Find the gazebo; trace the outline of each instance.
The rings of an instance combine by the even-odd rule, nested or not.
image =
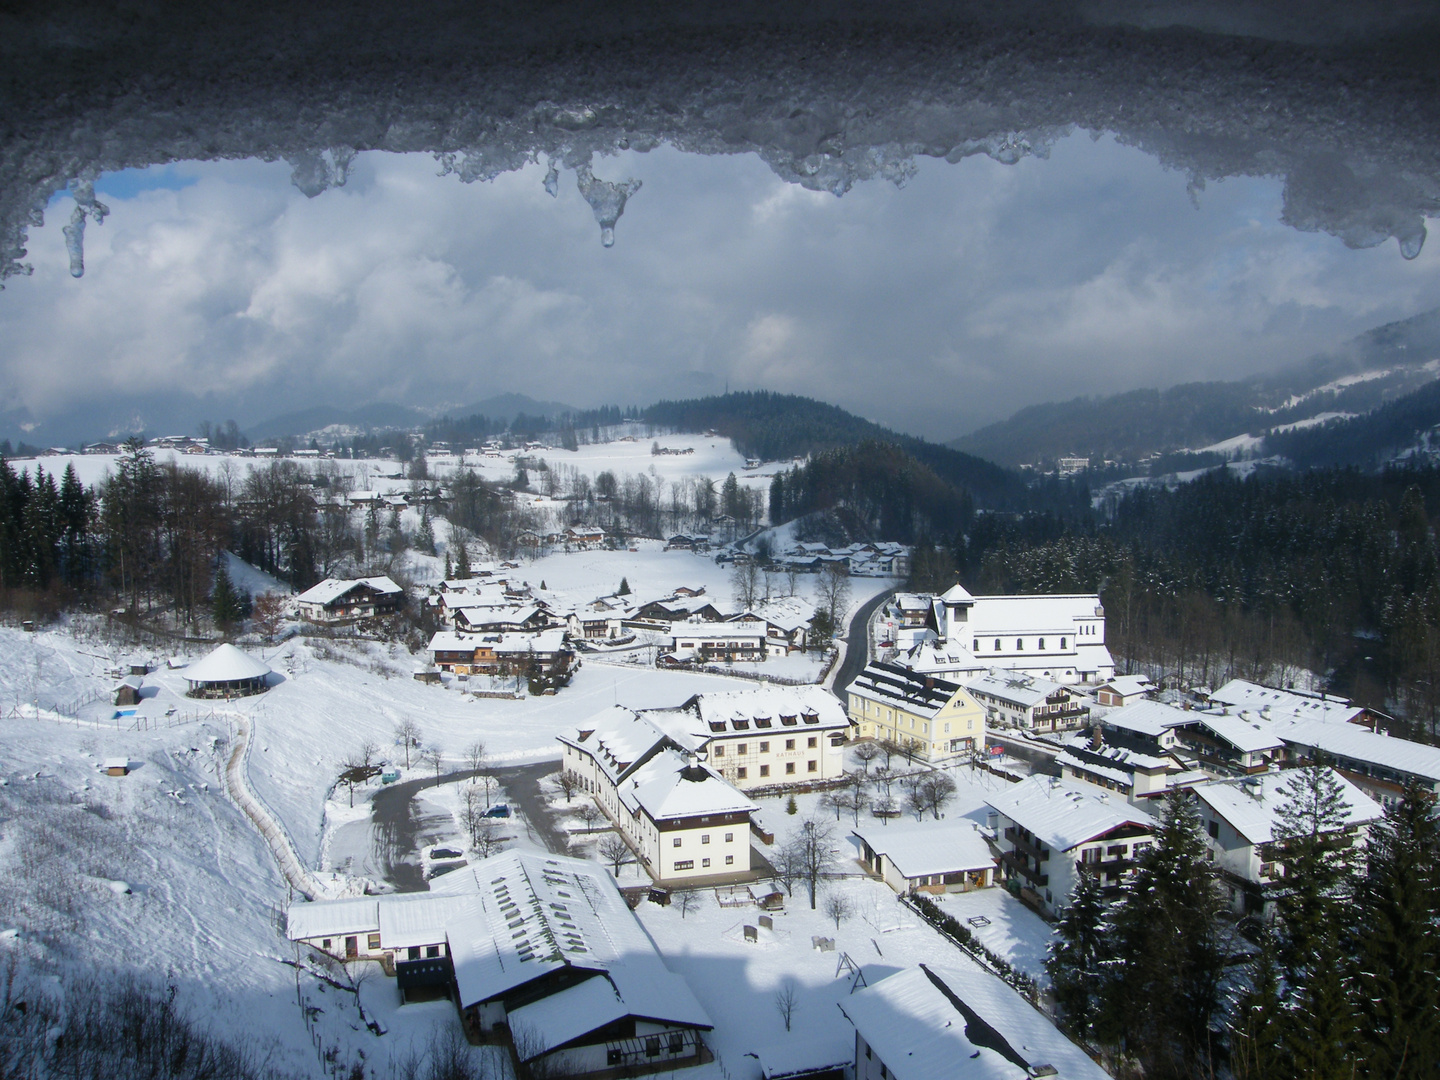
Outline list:
[[[267,678],[272,672],[268,666],[229,643],[223,643],[204,658],[186,668],[184,676],[189,684],[188,696],[196,698],[226,698],[246,696],[261,693],[268,689]]]

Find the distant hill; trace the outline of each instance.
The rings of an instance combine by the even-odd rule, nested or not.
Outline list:
[[[320,406],[284,414],[251,426],[245,431],[252,440],[274,439],[284,436],[303,436],[335,425],[369,431],[418,429],[432,423],[442,411],[395,404],[374,403],[354,408]],[[575,411],[572,407],[558,403],[541,401],[519,394],[502,394],[456,409],[443,409],[443,415],[468,418],[478,416],[497,422],[499,426],[519,414],[535,417],[553,418]]]
[[[1373,329],[1332,351],[1271,375],[1232,382],[1191,383],[1160,390],[1150,389],[1027,407],[1007,419],[950,442],[950,447],[1006,465],[1051,464],[1061,456],[1084,456],[1099,461],[1137,462],[1151,455],[1202,449],[1244,436],[1258,436],[1294,425],[1322,425],[1326,414],[1364,414],[1407,395],[1440,377],[1440,308],[1415,317]],[[1267,442],[1270,453],[1280,444]]]
[[[1373,470],[1399,458],[1418,453],[1431,458],[1440,455],[1440,381],[1433,381],[1420,389],[1384,404],[1362,416],[1334,420],[1267,436],[1264,442],[1264,453],[1281,455],[1300,468],[1339,466]]]

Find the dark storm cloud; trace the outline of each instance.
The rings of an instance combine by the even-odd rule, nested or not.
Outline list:
[[[0,383],[10,408],[21,402],[41,417],[77,403],[144,392],[215,394],[248,420],[324,402],[352,405],[376,400],[458,405],[509,390],[582,406],[757,387],[813,395],[905,429],[944,439],[1037,401],[1209,378],[1233,378],[1306,356],[1360,330],[1440,304],[1440,258],[1433,249],[1406,263],[1390,245],[1362,251],[1281,225],[1278,182],[1234,178],[1197,193],[1138,151],[1081,133],[1011,167],[978,156],[955,165],[924,160],[905,188],[869,181],[839,199],[782,182],[753,156],[690,157],[667,149],[594,160],[597,177],[642,179],[607,250],[572,173],[563,172],[557,200],[545,194],[543,162],[480,184],[440,176],[430,155],[361,154],[346,185],[309,200],[293,187],[285,164],[217,163],[172,166],[155,186],[131,178],[110,188],[111,217],[86,231],[86,277],[71,279],[59,230],[69,208],[59,199],[29,241],[36,274],[0,293]]]

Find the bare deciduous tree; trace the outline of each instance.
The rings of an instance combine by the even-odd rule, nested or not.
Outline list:
[[[674,895],[672,903],[680,912],[683,920],[687,914],[698,910],[702,905],[702,895],[694,891],[684,891]]]
[[[853,913],[853,905],[847,896],[832,889],[826,897],[824,908],[825,915],[834,921],[837,931],[839,930],[841,922]]]
[[[421,752],[418,760],[434,770],[436,787],[438,788],[444,760],[444,751],[437,745],[430,745]]]
[[[853,747],[852,752],[857,760],[861,762],[863,771],[868,775],[871,763],[884,752],[883,748],[873,741],[868,741],[860,743]]]
[[[576,807],[574,813],[584,827],[584,831],[588,834],[593,832],[597,824],[604,818],[603,814],[593,802],[583,800],[580,805]]]
[[[285,614],[285,600],[277,594],[266,592],[256,596],[252,602],[251,618],[256,629],[268,642],[273,642],[284,624]]]
[[[478,740],[473,742],[466,748],[465,755],[466,763],[471,773],[471,780],[473,784],[486,759],[486,747],[484,743]]]
[[[836,863],[834,828],[828,821],[812,819],[803,822],[787,841],[779,857],[786,866],[786,871],[805,883],[812,911],[816,909],[820,883],[825,876],[834,870]]]
[[[417,723],[412,719],[407,718],[396,725],[393,732],[396,743],[404,746],[406,768],[410,768],[410,757],[412,749],[418,750],[422,744],[422,733]]]
[[[633,855],[629,846],[624,839],[617,834],[611,834],[600,841],[597,852],[618,878],[622,867],[633,861]]]
[[[798,993],[793,982],[787,980],[775,993],[773,1000],[788,1033],[791,1029],[793,1017],[798,1008]]]
[[[554,790],[563,795],[568,805],[576,793],[583,789],[583,780],[579,774],[569,769],[564,769],[550,779],[550,783]]]

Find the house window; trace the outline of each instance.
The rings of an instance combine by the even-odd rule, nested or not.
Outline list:
[[[702,868],[708,868],[710,865],[710,858],[702,858]]]
[[[426,958],[438,958],[440,955],[440,945],[432,945],[426,947]]]
[[[747,753],[748,745],[749,744],[743,743],[738,744],[736,749],[738,754],[743,755]]]
[[[332,949],[332,938],[325,938],[322,943],[322,947],[326,950]]]
[[[407,951],[407,959],[412,960],[417,960],[421,958],[421,949],[417,946],[410,946]]]
[[[624,1054],[621,1049],[607,1049],[607,1065],[612,1066],[618,1066],[623,1064],[624,1060]]]
[[[807,772],[813,773],[818,771],[818,762],[814,759],[807,761]]]
[[[726,843],[730,843],[733,842],[734,836],[733,832],[726,832],[724,838]]]
[[[1067,645],[1067,639],[1063,637],[1060,640],[1060,649],[1062,650],[1066,649]]]
[[[708,845],[710,842],[710,834],[702,834],[701,839],[702,845]]]
[[[795,750],[795,739],[785,739],[785,750]]]
[[[1211,838],[1218,840],[1219,834],[1219,822],[1211,820],[1206,822],[1207,831]]]
[[[676,871],[689,870],[694,868],[694,860],[682,860],[673,862],[673,870]]]
[[[661,1044],[659,1037],[651,1037],[646,1039],[645,1046],[645,1052],[648,1057],[655,1057],[660,1055]]]
[[[367,935],[367,948],[372,951],[381,949],[381,936],[377,933]]]
[[[714,748],[714,757],[724,757],[724,745],[717,744]]]
[[[760,767],[760,777],[768,777],[770,766],[767,764],[761,764]]]
[[[761,741],[759,744],[759,753],[769,753],[769,741]]]
[[[1001,643],[1001,639],[996,638],[994,642],[994,651],[998,652],[1001,651],[1002,646]]]
[[[807,748],[815,749],[818,745],[817,737],[812,736],[807,739]]]
[[[742,780],[747,778],[747,767],[739,767],[737,770],[737,778]]]
[[[734,861],[734,855],[727,855],[725,858],[725,865],[733,865]]]
[[[795,774],[795,762],[787,762],[785,765],[785,771],[787,775]]]
[[[1045,649],[1045,640],[1043,637],[1038,640],[1038,649],[1042,651]]]
[[[1023,638],[1017,638],[1016,643],[1016,647],[1017,651],[1024,651]]]
[[[684,1048],[684,1036],[678,1033],[670,1035],[668,1047],[671,1054],[677,1054],[682,1052]]]

